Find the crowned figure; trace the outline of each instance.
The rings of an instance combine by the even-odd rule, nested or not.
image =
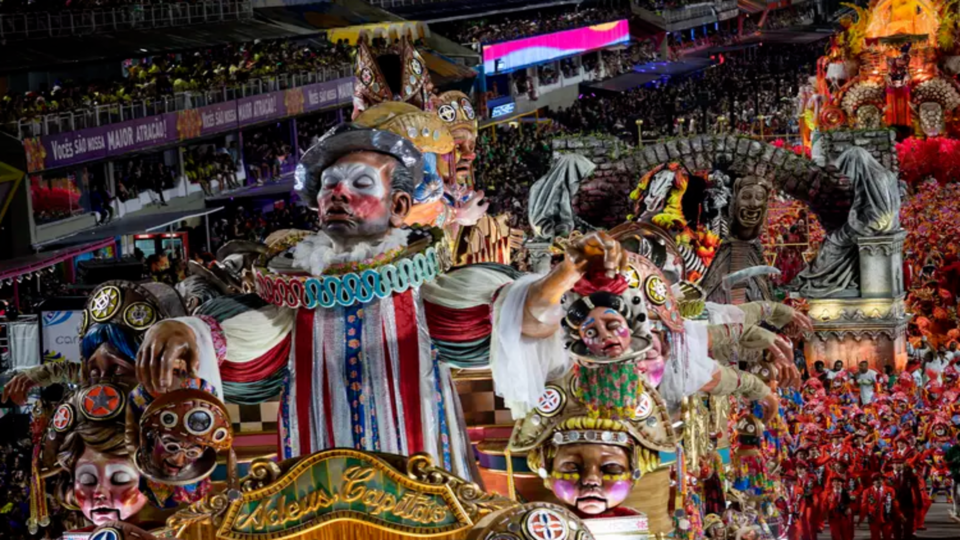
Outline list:
[[[623,254],[621,271],[614,276],[589,272],[563,296],[564,326],[572,366],[565,375],[550,379],[533,408],[516,426],[508,448],[511,452],[526,453],[529,468],[539,474],[557,498],[585,518],[620,517],[638,512],[646,516],[651,533],[667,533],[674,527],[666,505],[671,490],[669,472],[660,466],[662,453],[677,452],[681,438],[672,428],[686,398],[702,393],[719,396],[733,395],[764,402],[769,411],[777,410],[776,397],[758,377],[718,363],[710,357],[711,346],[734,343],[740,334],[725,326],[683,320],[679,302],[659,269],[651,261],[630,252]],[[501,385],[494,364],[494,377],[498,390],[510,390]],[[617,462],[616,471],[603,466]]]

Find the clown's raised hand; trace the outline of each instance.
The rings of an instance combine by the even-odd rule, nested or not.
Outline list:
[[[581,276],[591,273],[601,271],[609,278],[615,277],[618,272],[626,267],[626,255],[619,242],[603,231],[599,231],[572,238],[566,245],[565,253],[567,259]]]

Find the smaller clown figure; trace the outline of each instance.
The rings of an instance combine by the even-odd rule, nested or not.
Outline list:
[[[733,484],[735,488],[749,496],[759,497],[765,494],[767,485],[766,472],[766,465],[767,457],[764,452],[764,424],[755,416],[751,414],[746,414],[737,421],[735,429],[734,457],[735,475]]]
[[[229,416],[224,405],[209,392],[187,388],[163,394],[147,406],[139,420],[138,450],[135,457],[138,468],[150,479],[164,484],[177,485],[191,484],[207,478],[213,471],[216,465],[217,453],[230,450],[233,437]]]
[[[950,419],[941,412],[937,411],[932,413],[933,417],[929,421],[924,434],[926,442],[926,448],[930,450],[939,450],[945,452],[956,443],[956,438],[953,432]]]

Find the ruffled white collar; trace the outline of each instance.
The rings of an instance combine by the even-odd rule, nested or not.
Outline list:
[[[316,276],[320,276],[330,267],[334,265],[361,262],[372,259],[384,253],[400,248],[405,248],[408,244],[409,231],[405,229],[395,228],[384,237],[383,241],[376,244],[361,243],[347,251],[339,251],[330,237],[321,231],[315,234],[304,238],[295,247],[293,253],[293,266],[298,269],[305,270]]]

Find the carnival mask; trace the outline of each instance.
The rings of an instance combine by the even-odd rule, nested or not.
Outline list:
[[[616,358],[629,351],[631,338],[629,325],[624,317],[612,308],[599,307],[592,310],[580,328],[580,336],[588,350],[595,356],[599,357]]]
[[[74,471],[74,483],[73,492],[77,506],[88,520],[98,526],[113,521],[124,521],[139,512],[148,500],[139,489],[140,474],[129,458],[109,456],[88,447],[77,461]]]
[[[737,217],[742,225],[749,227],[754,227],[760,224],[760,221],[763,216],[765,207],[767,203],[767,190],[758,185],[749,185],[740,190],[737,197],[738,207],[738,212]]]
[[[168,478],[177,478],[185,468],[193,464],[203,456],[205,447],[185,441],[170,435],[163,435],[155,439],[154,446],[151,450],[151,461],[158,466]]]
[[[472,171],[472,165],[476,158],[476,132],[467,128],[456,128],[451,131],[456,143],[456,154],[457,158],[456,167],[457,180],[465,180],[470,179]]]
[[[550,487],[554,493],[563,503],[585,515],[596,516],[621,504],[630,493],[633,483],[629,456],[627,448],[613,445],[585,443],[559,446],[553,462]]]
[[[356,152],[344,156],[322,172],[317,200],[321,228],[335,238],[363,241],[374,241],[383,237],[391,227],[400,227],[410,205],[410,197],[402,192],[392,193],[391,178],[398,164],[396,160],[388,156],[372,152]]]
[[[217,451],[229,450],[232,443],[232,435],[229,416],[224,406],[216,397],[201,390],[182,389],[164,394],[148,406],[139,422],[139,448],[136,455],[137,466],[152,480],[175,485],[186,485],[206,478],[215,468]]]

